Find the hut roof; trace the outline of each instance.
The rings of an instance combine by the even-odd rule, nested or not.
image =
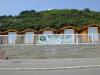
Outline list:
[[[72,26],[65,26],[63,27],[59,30],[57,31],[59,32],[65,29],[74,29],[78,31],[79,29],[79,28]]]
[[[20,32],[15,29],[11,29],[3,32],[2,33],[14,32]]]
[[[48,30],[56,31],[58,30],[48,27],[40,30],[38,31],[40,32]]]
[[[89,27],[100,27],[100,25],[93,23],[94,24],[85,25],[79,30],[82,30]]]
[[[27,29],[22,31],[19,33],[31,32],[39,33],[38,32],[38,31],[31,29]]]

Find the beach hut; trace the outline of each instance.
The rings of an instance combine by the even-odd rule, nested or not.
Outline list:
[[[56,34],[57,30],[49,27],[39,30],[39,33],[42,34]]]
[[[34,34],[38,34],[38,31],[32,29],[28,29],[20,32],[21,36],[24,40],[24,44],[35,44],[36,43],[35,38],[37,35]]]
[[[69,25],[62,27],[59,31],[58,29],[58,34],[64,34],[64,38],[63,41],[68,44],[75,44],[73,43],[77,42],[76,36],[77,37],[75,34],[78,34],[78,31],[79,29],[73,26],[69,26],[71,25],[67,26]]]
[[[99,40],[99,35],[98,35],[100,31],[100,26],[97,24],[92,24],[88,25],[85,25],[80,29],[79,34],[81,34],[82,41],[86,43],[97,43]]]
[[[55,36],[57,35],[55,35],[57,31],[58,30],[48,27],[40,30],[39,31],[39,35],[40,33],[39,39],[39,43],[44,44],[54,44],[55,42]]]
[[[5,34],[3,38],[5,39],[6,43],[11,44],[16,44],[16,40],[18,33],[18,31],[14,29],[11,29],[4,32],[4,34]]]

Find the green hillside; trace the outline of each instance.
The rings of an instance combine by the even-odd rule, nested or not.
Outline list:
[[[63,10],[54,9],[45,11],[37,12],[34,10],[30,10],[22,11],[19,15],[15,16],[9,15],[10,16],[3,15],[5,16],[0,16],[0,31],[3,31],[11,29],[22,30],[30,28],[31,29],[38,30],[49,26],[50,27],[57,29],[61,28],[62,27],[66,24],[72,25],[78,27],[80,27],[84,25],[85,24],[89,24],[93,23],[100,24],[100,12],[92,11],[90,9],[86,8],[84,10],[70,9],[61,9]]]

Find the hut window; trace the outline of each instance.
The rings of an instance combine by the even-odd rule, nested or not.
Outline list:
[[[29,44],[33,44],[34,38],[34,32],[26,32],[25,35],[25,43]]]
[[[96,33],[97,35],[98,31],[98,28],[96,27],[88,27],[88,33],[91,34],[95,34]]]
[[[8,32],[8,43],[11,44],[15,44],[16,40],[17,33],[15,32]]]
[[[74,34],[73,36],[74,32],[74,29],[65,29],[64,32],[64,34],[68,34],[66,35],[65,36],[65,41],[66,39],[65,43],[74,43]]]
[[[43,34],[53,34],[53,31],[44,31]]]
[[[64,34],[74,34],[74,29],[65,29],[64,32]]]

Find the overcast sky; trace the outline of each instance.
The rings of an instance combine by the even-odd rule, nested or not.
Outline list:
[[[73,8],[78,9],[90,8],[91,10],[100,11],[100,0],[0,0],[0,15],[18,15],[21,11],[26,10],[32,10],[33,9],[39,11],[50,9],[75,9]]]

